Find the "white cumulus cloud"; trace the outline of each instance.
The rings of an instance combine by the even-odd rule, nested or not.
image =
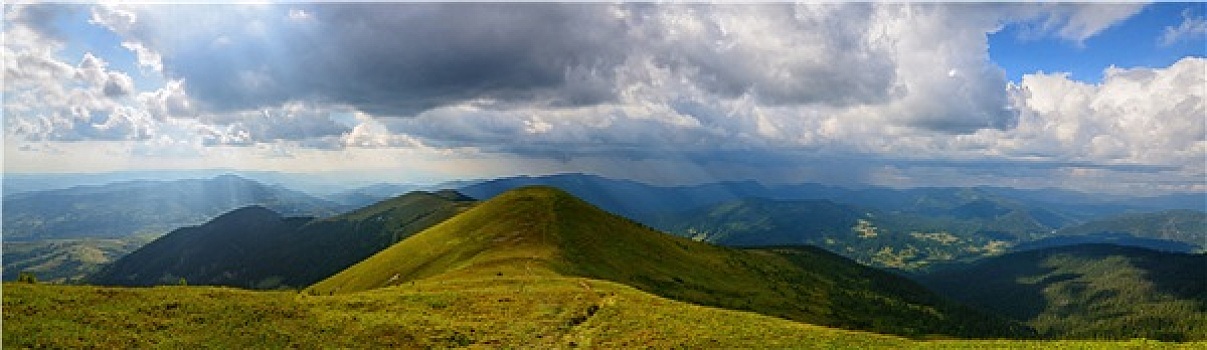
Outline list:
[[[1025,75],[1020,85],[1011,89],[1024,116],[1017,128],[996,136],[1008,140],[1026,141],[1002,146],[1004,153],[1045,154],[1071,159],[1081,159],[1105,162],[1183,165],[1202,169],[1207,152],[1207,130],[1204,125],[1207,114],[1207,70],[1207,59],[1189,56],[1166,68],[1108,68],[1101,83],[1091,84],[1070,79],[1066,73]]]

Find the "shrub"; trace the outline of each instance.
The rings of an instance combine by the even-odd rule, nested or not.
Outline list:
[[[32,284],[37,283],[37,279],[36,275],[32,272],[28,271],[21,271],[19,273],[17,281],[23,283],[28,283]]]

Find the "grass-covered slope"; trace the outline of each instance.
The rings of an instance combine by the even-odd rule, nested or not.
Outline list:
[[[329,348],[449,348],[462,346],[496,348],[779,348],[890,349],[914,348],[1019,349],[1201,348],[1202,344],[1173,344],[1144,341],[1114,342],[1046,342],[1003,340],[964,340],[918,341],[893,336],[815,326],[754,313],[706,307],[654,296],[617,283],[579,278],[519,277],[453,281],[420,281],[399,286],[330,297],[316,297],[276,291],[248,291],[217,287],[176,287],[130,288],[41,285],[10,283],[3,284],[3,339],[5,348],[215,348],[226,349]]]
[[[285,272],[283,284],[293,287],[304,287],[319,281],[371,256],[397,242],[457,215],[473,206],[477,201],[453,191],[426,192],[416,191],[345,214],[330,218],[314,221],[299,229],[291,241],[272,251],[264,262],[277,264]]]
[[[1007,322],[949,304],[909,280],[868,268],[817,249],[797,248],[741,250],[715,246],[664,234],[601,210],[562,191],[546,187],[531,187],[508,191],[464,213],[405,240],[305,290],[310,295],[340,294],[421,281],[454,281],[491,278],[577,276],[618,282],[665,297],[707,305],[751,311],[822,325],[908,335],[941,334],[964,336],[997,336],[1018,335],[1024,331]]]
[[[661,298],[619,284],[576,278],[520,278],[417,284],[333,297],[311,297],[285,292],[255,292],[209,287],[111,288],[33,285],[14,283],[4,285],[4,339],[6,347],[103,348],[187,347],[197,345],[220,348],[443,348],[462,346],[564,348],[580,346],[614,348],[687,346],[697,348],[768,346],[825,346],[846,348],[899,347],[909,344],[908,340],[890,336],[807,325],[758,314],[699,306]]]
[[[411,235],[457,214],[473,204],[473,200],[450,191],[437,193],[415,192],[392,199],[349,213],[326,219],[284,218],[272,211],[258,207],[243,208],[223,215],[201,226],[178,229],[160,238],[107,266],[89,279],[93,284],[137,286],[175,284],[182,277],[190,284],[234,286],[263,289],[286,287],[303,287],[327,277]]]
[[[1015,253],[988,259],[966,268],[938,273],[925,277],[923,281],[948,296],[1026,322],[1047,337],[1083,339],[1119,339],[1142,338],[1183,341],[1188,340],[1207,340],[1207,255],[1158,252],[1146,249],[1108,245],[1078,245]]]

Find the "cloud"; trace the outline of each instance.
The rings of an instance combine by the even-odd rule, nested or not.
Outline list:
[[[113,71],[107,69],[108,63],[87,52],[76,70],[76,78],[80,79],[100,89],[103,94],[108,97],[119,97],[127,95],[134,91],[133,80],[123,72]]]
[[[1098,3],[1088,3],[1086,4],[1027,4],[1014,6],[1006,11],[1015,17],[1025,29],[1021,32],[1024,38],[1037,38],[1052,35],[1082,46],[1086,40],[1139,13],[1147,5],[1138,3],[1127,4],[1123,3],[1104,4]]]
[[[722,149],[854,149],[875,154],[914,143],[929,151],[943,151],[936,139],[988,130],[1007,130],[1017,127],[1021,116],[1001,70],[989,61],[986,34],[999,30],[1004,20],[1035,26],[1032,32],[1081,42],[1139,11],[1140,5],[920,5],[866,4],[733,6],[729,5],[389,4],[331,4],[299,7],[198,7],[193,11],[174,10],[168,21],[163,7],[99,8],[92,19],[126,36],[130,45],[161,54],[165,72],[187,85],[189,99],[180,98],[169,108],[166,96],[183,96],[184,86],[172,86],[144,98],[155,115],[206,115],[204,123],[232,127],[251,141],[331,136],[341,129],[317,117],[312,136],[295,129],[275,135],[267,130],[290,127],[269,122],[261,111],[295,103],[344,106],[377,118],[407,115],[415,120],[380,123],[399,135],[422,138],[424,144],[538,154],[592,153],[657,154],[661,148],[704,154]],[[182,16],[209,26],[168,31]],[[350,139],[361,139],[366,130],[382,131],[375,125],[363,124]]]
[[[95,6],[91,8],[91,16],[88,22],[108,28],[116,33],[127,33],[131,31],[138,21],[138,16],[133,11],[113,6]]]
[[[25,29],[35,32],[46,40],[57,42],[64,41],[65,33],[55,26],[55,23],[77,11],[82,11],[87,9],[86,5],[68,4],[24,3],[5,3],[4,8],[5,23],[17,23]],[[5,28],[7,36],[8,28]]]
[[[421,141],[408,135],[393,133],[382,123],[369,116],[362,113],[356,113],[355,118],[358,124],[349,131],[341,135],[339,146],[346,147],[373,148],[388,148],[399,147],[414,148],[425,147]]]
[[[300,9],[290,9],[288,13],[288,18],[292,20],[299,21],[309,20],[314,17],[308,12],[304,10]]]
[[[139,67],[148,68],[157,73],[163,73],[163,67],[162,58],[160,54],[145,47],[141,43],[128,41],[121,44],[123,47],[135,53]]]
[[[1074,9],[1066,10],[1062,16],[1050,16],[1045,24],[1055,26],[1057,35],[1065,39],[1081,43],[1087,39],[1134,15],[1142,10],[1145,4],[1085,4],[1091,6],[1078,6]]]
[[[1202,17],[1192,17],[1189,9],[1185,9],[1182,13],[1183,22],[1178,27],[1169,26],[1164,29],[1162,36],[1158,39],[1158,43],[1163,46],[1169,46],[1181,41],[1198,39],[1201,41],[1207,34],[1207,20]]]
[[[641,36],[631,40],[649,48],[633,55],[649,55],[656,62],[667,65],[708,92],[734,98],[748,93],[766,104],[820,104],[843,106],[885,102],[894,91],[897,76],[892,55],[893,44],[876,25],[875,7],[867,5],[801,5],[775,4],[771,5],[662,6],[655,8],[626,9],[624,17]]]
[[[217,137],[208,139],[208,143],[221,144],[251,145],[258,143],[266,143],[338,136],[354,129],[333,120],[331,116],[333,109],[300,103],[287,103],[279,107],[225,114],[207,114],[199,117],[199,122],[215,127],[211,130]]]
[[[5,60],[4,109],[6,134],[33,141],[70,141],[92,139],[136,140],[148,137],[153,126],[143,111],[125,105],[126,98],[134,93],[133,80],[125,73],[109,69],[106,61],[89,53],[84,54],[76,66],[58,59],[57,54],[65,47],[58,34],[33,21],[45,20],[54,13],[77,10],[73,7],[58,11],[38,6],[30,7],[14,6],[6,8],[6,36],[3,48]]]
[[[209,113],[198,108],[183,79],[168,79],[162,87],[148,91],[137,91],[132,78],[124,72],[112,69],[106,60],[86,51],[75,66],[63,61],[64,43],[29,21],[42,20],[58,12],[39,7],[15,7],[6,8],[6,39],[4,44],[5,76],[4,92],[5,132],[10,137],[31,142],[110,140],[143,142],[138,154],[151,154],[150,149],[167,145],[186,144],[194,148],[209,145],[250,145],[288,140],[337,138],[353,127],[339,124],[330,119],[330,113],[341,108],[293,102],[250,110],[225,113]],[[120,11],[113,12],[93,11],[92,23],[103,23],[122,30],[132,30],[140,17],[132,12]],[[160,62],[153,52],[138,43],[126,41],[121,44],[131,50],[143,66],[154,66]],[[37,8],[33,16],[26,12]]]
[[[430,109],[467,102],[492,105],[496,109],[537,107],[556,108],[614,103],[635,84],[663,83],[643,78],[668,72],[668,78],[687,82],[687,87],[726,98],[754,97],[759,104],[851,107],[888,104],[912,93],[932,93],[899,75],[917,67],[902,67],[901,56],[909,53],[899,43],[915,33],[913,26],[886,28],[887,16],[913,7],[870,5],[751,5],[539,4],[329,4],[303,8],[206,6],[179,12],[153,6],[95,11],[94,20],[127,37],[131,45],[161,54],[169,77],[186,80],[192,97],[205,109],[218,112],[257,108],[303,99],[349,105],[377,116],[412,116]],[[960,78],[971,80],[995,74],[983,61],[984,49]],[[943,128],[952,117],[924,110],[926,116],[914,118],[925,126]],[[993,126],[1000,116],[991,116],[954,129]],[[996,23],[987,19],[968,32],[971,36],[982,35]],[[201,28],[177,28],[180,21],[208,24]],[[916,12],[945,12],[940,6],[919,6]],[[924,38],[911,42],[922,43],[935,40]],[[954,67],[941,67],[944,75]]]
[[[180,7],[152,6],[132,8],[108,7],[96,12],[94,19],[135,42],[162,55],[167,75],[187,80],[192,96],[212,111],[230,111],[282,104],[292,99],[307,98],[355,105],[358,109],[380,115],[407,115],[440,105],[473,99],[560,105],[574,105],[608,100],[611,92],[600,87],[595,80],[606,79],[618,56],[612,55],[621,23],[607,18],[603,5],[513,4],[332,4],[302,8],[227,6],[195,6],[181,12]],[[178,22],[208,24],[180,30]]]
[[[94,53],[64,59],[62,41],[26,19],[5,28],[5,132],[26,141],[120,140],[138,143],[137,154],[205,154],[207,149],[245,148],[254,155],[300,160],[320,152],[428,152],[487,158],[540,160],[540,166],[633,163],[692,164],[699,172],[754,176],[800,181],[802,174],[831,180],[944,179],[961,172],[974,181],[990,176],[975,169],[1022,169],[1018,175],[1038,182],[1052,176],[1122,176],[1139,183],[1158,173],[1183,179],[1202,171],[1203,145],[1203,58],[1187,58],[1169,67],[1110,69],[1100,84],[1082,83],[1060,73],[1028,75],[1013,85],[989,57],[987,35],[1016,24],[1032,37],[1054,37],[1080,44],[1137,13],[1142,5],[954,4],[455,4],[302,4],[243,6],[94,6],[90,22],[113,31],[143,73],[162,74],[164,85],[138,91],[127,73],[115,70]],[[13,11],[5,19],[51,16]]]
[[[662,102],[690,100],[699,95],[757,103],[763,106],[800,106],[812,112],[841,114],[860,122],[865,119],[950,133],[966,133],[982,128],[1008,128],[1017,115],[1008,109],[1002,72],[989,61],[985,34],[997,30],[1003,21],[1036,21],[1038,31],[1082,41],[1139,10],[1136,6],[1050,6],[847,4],[810,5],[486,4],[328,4],[311,6],[184,6],[96,7],[92,20],[126,37],[126,46],[139,53],[141,65],[155,67],[159,61],[169,78],[186,81],[196,108],[216,113],[250,110],[301,100],[350,106],[376,116],[414,116],[431,109],[468,103],[499,110],[537,108],[552,109],[628,102],[624,94],[675,87],[682,94],[654,91],[664,97]],[[180,29],[179,22],[207,24]]]
[[[1002,140],[996,142],[1000,151],[1013,154],[1032,154],[1111,163],[1174,164],[1200,169],[1204,166],[1202,161],[1207,155],[1207,142],[1203,116],[1207,114],[1207,94],[1202,87],[1207,83],[1207,59],[1187,56],[1167,68],[1108,68],[1101,83],[1090,84],[1072,80],[1065,73],[1024,75],[1020,85],[1012,87],[1011,91],[1022,114],[1022,121],[1017,128],[1005,132],[985,134]]]

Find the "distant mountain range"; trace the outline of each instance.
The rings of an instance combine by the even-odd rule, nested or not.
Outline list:
[[[401,195],[413,191],[425,189],[423,186],[399,184],[376,184],[342,191],[324,196],[324,198],[348,207],[354,208],[358,208]]]
[[[664,215],[653,222],[653,226],[674,234],[716,244],[736,246],[809,245],[823,248],[871,266],[911,271],[929,269],[932,265],[962,260],[969,260],[1005,252],[1018,234],[982,229],[994,222],[990,220],[962,220],[951,217],[930,217],[907,214],[891,214],[872,209],[820,200],[783,201],[760,199],[747,199],[724,203],[687,212]]]
[[[897,189],[881,187],[854,189],[816,184],[765,185],[752,181],[728,181],[686,186],[655,186],[633,181],[612,179],[586,174],[569,173],[553,175],[509,177],[475,182],[444,185],[479,199],[487,199],[508,190],[525,186],[542,185],[560,188],[611,212],[642,221],[649,214],[688,210],[735,200],[754,198],[777,200],[825,200],[886,211],[924,214],[945,213],[971,215],[987,215],[1001,206],[1024,207],[1037,211],[1033,214],[1047,226],[1058,226],[1068,220],[1081,221],[1115,214],[1158,211],[1176,209],[1207,210],[1207,194],[1177,194],[1152,197],[1129,197],[1113,195],[1094,195],[1058,189],[1028,190],[994,187]]]
[[[1207,340],[1207,254],[1187,254],[1160,252],[1141,248],[1106,245],[1075,245],[1014,253],[986,259],[969,266],[927,275],[918,279],[948,297],[1025,322],[1048,338],[1089,339],[1124,339],[1141,338],[1175,341]]]
[[[671,233],[705,241],[736,246],[796,244],[813,244],[869,265],[910,271],[927,270],[938,265],[1001,254],[1017,247],[1023,249],[1085,243],[1113,243],[1187,252],[1207,249],[1207,212],[1207,194],[1179,194],[1154,197],[1097,196],[1064,190],[1024,190],[996,187],[891,189],[878,187],[851,189],[815,184],[765,185],[750,181],[667,187],[581,174],[563,174],[546,176],[503,178],[473,183],[460,188],[463,193],[482,200],[514,188],[532,185],[545,185],[563,189],[606,210]]]
[[[131,251],[125,245],[103,240],[162,234],[180,227],[200,224],[220,214],[248,205],[259,205],[287,217],[304,216],[324,217],[357,209],[418,189],[452,188],[479,199],[488,199],[507,190],[529,185],[546,185],[564,189],[603,209],[670,233],[713,243],[735,246],[812,244],[871,266],[917,272],[1012,251],[1088,243],[1112,243],[1180,252],[1207,250],[1207,214],[1200,210],[1176,209],[1149,213],[1101,214],[1148,207],[1194,207],[1194,194],[1141,199],[1107,196],[1100,198],[1068,191],[1041,191],[994,188],[848,189],[811,184],[768,186],[753,182],[728,182],[676,187],[658,186],[581,174],[556,175],[452,182],[436,186],[377,184],[318,197],[229,174],[206,180],[138,181],[9,194],[4,197],[3,238],[6,242],[22,241],[37,245],[44,239],[60,240],[23,251],[25,255],[6,255],[5,268],[35,270],[48,280],[68,280]],[[92,253],[100,249],[108,259],[96,259]],[[1063,198],[1069,201],[1058,205],[1049,203]]]
[[[790,245],[804,244],[818,246],[871,266],[917,272],[960,261],[966,262],[1011,251],[1090,243],[1109,243],[1138,246],[1176,252],[1194,252],[1207,248],[1207,212],[1182,210],[1143,214],[1125,214],[1075,225],[1073,219],[1053,212],[991,198],[967,200],[950,204],[943,211],[937,201],[925,205],[923,212],[887,211],[820,200],[781,201],[762,199],[749,199],[727,202],[694,210],[667,214],[650,219],[650,225],[669,232],[698,240],[733,246]]]
[[[142,234],[161,234],[181,226],[199,224],[224,212],[250,205],[259,205],[289,215],[327,216],[343,210],[338,204],[281,187],[266,185],[233,175],[226,175],[204,180],[152,181],[132,181],[93,186],[82,186],[65,189],[7,194],[3,197],[3,237],[4,241],[80,237],[114,238]]]
[[[261,289],[304,287],[341,270],[407,237],[459,213],[472,205],[474,200],[451,191],[437,193],[415,192],[344,214],[324,219],[288,218],[264,207],[254,206],[234,210],[200,226],[178,229],[163,236],[105,267],[88,279],[90,283],[105,285],[143,286],[175,283],[181,277],[191,284],[206,285],[222,285]]]
[[[1195,245],[1201,248],[1207,248],[1207,215],[1203,211],[1189,210],[1170,210],[1161,212],[1145,213],[1135,213],[1123,214],[1060,229],[1055,233],[1060,236],[1079,236],[1099,234],[1121,234],[1144,238],[1177,241]]]

